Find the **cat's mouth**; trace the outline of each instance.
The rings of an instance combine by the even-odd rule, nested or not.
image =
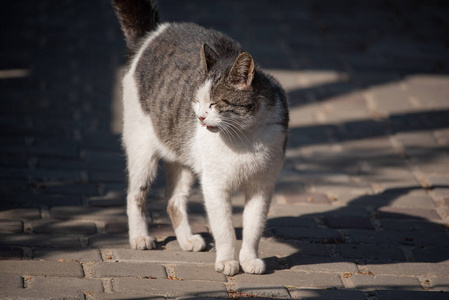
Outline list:
[[[205,124],[202,124],[202,127],[205,127],[209,130],[213,132],[216,132],[220,129],[216,126],[213,126]]]

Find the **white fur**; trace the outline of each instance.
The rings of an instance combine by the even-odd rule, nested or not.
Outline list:
[[[217,126],[221,121],[220,116],[210,104],[210,94],[211,82],[207,81],[197,90],[196,99],[192,104],[197,116],[205,119],[198,121],[193,138],[190,142],[188,161],[178,161],[178,157],[158,139],[153,129],[150,117],[142,111],[138,96],[138,91],[134,75],[137,64],[145,48],[170,25],[162,24],[154,33],[150,34],[133,61],[129,70],[123,80],[124,123],[123,139],[128,159],[129,183],[127,200],[128,204],[129,231],[131,247],[135,249],[151,249],[155,247],[154,238],[149,236],[144,213],[138,206],[136,199],[145,194],[140,188],[153,180],[156,173],[158,158],[168,161],[168,173],[170,177],[167,189],[167,196],[171,208],[175,207],[176,214],[171,210],[172,221],[177,219],[175,230],[178,241],[184,250],[197,251],[204,249],[205,245],[204,240],[198,235],[193,235],[187,220],[186,203],[194,177],[183,165],[187,165],[200,177],[210,224],[214,236],[217,255],[215,269],[229,276],[237,273],[240,265],[246,273],[263,273],[265,269],[263,261],[258,258],[258,244],[262,234],[275,180],[283,160],[283,144],[285,136],[282,126],[277,124],[280,112],[269,111],[263,100],[258,112],[257,121],[251,129],[246,131],[235,130],[232,137],[225,135],[221,132],[204,126]],[[243,242],[239,257],[235,257],[235,236],[231,218],[232,208],[230,201],[231,193],[240,188],[246,193],[246,204],[243,216]],[[280,110],[279,106],[274,110]]]

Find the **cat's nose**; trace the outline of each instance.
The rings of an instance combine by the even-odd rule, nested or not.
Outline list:
[[[200,116],[198,117],[199,121],[203,122],[205,119],[205,117],[202,117]]]

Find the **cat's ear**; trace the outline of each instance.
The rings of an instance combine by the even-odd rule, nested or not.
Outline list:
[[[209,46],[207,44],[203,44],[202,47],[201,55],[205,73],[207,74],[210,70],[217,62],[219,58],[218,54]]]
[[[255,68],[254,61],[251,55],[247,52],[242,52],[236,59],[228,75],[228,81],[233,85],[239,89],[244,89],[248,88],[251,84],[254,77],[254,72]]]

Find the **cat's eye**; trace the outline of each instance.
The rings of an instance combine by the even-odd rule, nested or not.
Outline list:
[[[215,105],[215,103],[211,103],[209,106],[209,108],[212,108],[213,105]]]

